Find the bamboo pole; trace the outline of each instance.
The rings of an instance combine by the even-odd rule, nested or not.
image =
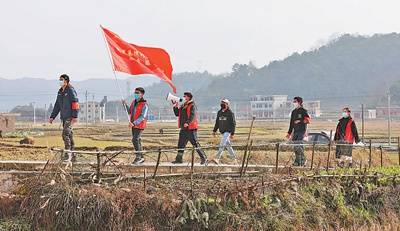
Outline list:
[[[279,155],[280,144],[279,141],[276,145],[276,151],[275,166],[275,174],[279,173],[278,172]]]
[[[159,148],[158,154],[157,161],[153,176],[153,179],[155,179],[159,165],[160,161],[161,153],[161,148]]]
[[[331,149],[332,143],[332,135],[333,131],[331,129],[330,134],[330,138],[328,146],[328,154],[326,168],[327,172],[329,170],[330,160]]]
[[[314,169],[313,168],[314,159],[315,151],[315,143],[313,143],[312,150],[311,163],[310,170]]]
[[[369,143],[369,155],[368,168],[370,168],[372,164],[372,141],[370,138]]]

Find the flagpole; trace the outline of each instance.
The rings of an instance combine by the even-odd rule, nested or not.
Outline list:
[[[100,26],[102,32],[103,38],[106,48],[106,49],[108,53],[109,60],[111,65],[113,74],[115,79],[116,84],[119,91],[121,97],[121,101],[122,105],[123,105],[124,109],[126,112],[127,118],[130,123],[130,117],[128,112],[125,107],[125,105],[122,101],[124,101],[124,99],[120,85],[119,85],[113,61],[111,57],[111,53],[105,37],[104,32],[102,29],[101,24]]]

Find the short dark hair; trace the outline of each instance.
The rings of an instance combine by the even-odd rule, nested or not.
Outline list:
[[[301,106],[303,104],[303,100],[302,97],[298,96],[297,96],[293,98],[295,99],[293,100],[296,100]]]
[[[351,111],[349,107],[344,107],[343,110],[348,112],[351,113]]]
[[[145,92],[144,88],[140,87],[138,87],[134,89],[136,90],[134,91],[139,91],[140,93],[145,94]]]
[[[186,96],[190,98],[191,100],[193,97],[192,93],[188,92],[184,92],[184,96]]]
[[[65,82],[66,80],[68,84],[70,81],[70,80],[69,76],[67,74],[63,74],[58,78],[61,78],[65,80]]]

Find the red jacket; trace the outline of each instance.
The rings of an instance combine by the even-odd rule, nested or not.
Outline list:
[[[335,135],[334,140],[336,141],[340,141],[340,140],[344,141],[348,143],[352,143],[356,142],[356,143],[360,142],[356,126],[352,118],[350,117],[348,118],[341,118],[337,126]]]
[[[192,100],[185,105],[182,105],[184,106],[178,108],[174,108],[174,112],[177,117],[178,115],[178,127],[181,129],[184,123],[188,123],[189,126],[186,128],[190,130],[194,130],[198,129],[198,122],[196,112],[196,108]],[[184,112],[185,112],[185,114],[181,113]]]
[[[136,120],[142,115],[142,111],[144,107],[147,107],[146,101],[139,101],[135,106],[135,100],[134,100],[131,105],[129,109],[130,111],[130,120],[132,123]],[[142,130],[146,128],[147,122],[147,116],[145,116],[141,122],[137,125],[136,124],[133,128],[141,129]]]

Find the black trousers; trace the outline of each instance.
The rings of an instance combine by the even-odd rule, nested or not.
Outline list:
[[[343,140],[339,140],[338,143],[339,145],[336,146],[336,157],[337,159],[341,157],[341,156],[345,156],[352,157],[352,154],[353,144],[345,141]],[[340,145],[341,144],[343,145]]]
[[[132,128],[132,141],[135,151],[136,157],[143,157],[143,153],[140,152],[142,151],[141,136],[143,131],[142,129]]]
[[[205,153],[200,147],[200,145],[198,141],[197,130],[195,130],[181,129],[179,134],[178,149],[182,149],[183,150],[178,150],[178,153],[176,159],[178,160],[182,160],[182,158],[184,151],[183,149],[185,148],[188,142],[189,142],[195,147],[197,152],[199,156],[202,160],[207,159],[207,157]]]

